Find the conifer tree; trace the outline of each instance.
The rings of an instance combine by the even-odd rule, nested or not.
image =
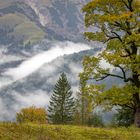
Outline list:
[[[54,90],[52,95],[51,97],[50,106],[48,108],[49,116],[49,120],[53,123],[58,124],[62,124],[71,123],[73,119],[74,108],[75,108],[74,102],[74,98],[72,96],[71,86],[70,85],[65,74],[66,73],[62,73],[59,78],[55,86],[54,85]]]

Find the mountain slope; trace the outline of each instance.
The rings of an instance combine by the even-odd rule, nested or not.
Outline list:
[[[54,1],[46,0],[5,0],[7,1],[0,0],[0,44],[6,44],[14,42],[16,42],[16,44],[22,43],[26,44],[30,42],[34,44],[40,41],[44,38],[59,40],[68,40],[77,42],[79,41],[83,41],[83,36],[82,34],[84,30],[84,27],[83,16],[81,12],[81,8],[82,6],[87,0],[76,1],[74,0],[66,0],[68,1],[62,0]]]
[[[22,2],[14,2],[16,1],[11,2],[7,1],[7,3],[3,4],[4,6],[4,8],[1,7],[0,12],[0,44],[6,44],[13,43],[20,44],[22,43],[27,44],[28,42],[35,43],[41,40],[43,40],[46,34],[37,24],[36,22],[37,16],[36,16],[34,11],[26,4]],[[0,2],[1,4],[1,0]],[[32,20],[33,18],[34,20]]]

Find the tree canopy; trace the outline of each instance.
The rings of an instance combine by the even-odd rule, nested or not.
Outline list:
[[[93,98],[96,104],[99,105],[103,104],[111,108],[115,105],[126,106],[134,110],[135,112],[135,122],[136,126],[140,127],[140,1],[138,0],[93,0],[86,4],[82,9],[85,14],[85,26],[91,30],[91,32],[85,32],[84,34],[86,39],[90,41],[98,41],[106,44],[106,47],[96,56],[85,56],[83,63],[84,71],[80,75],[82,83],[86,84],[85,90],[93,94]],[[101,81],[109,77],[115,77],[120,79],[125,83],[120,86],[113,85],[112,88],[108,89],[101,87],[95,83],[91,84],[90,80]],[[101,66],[101,62],[103,61],[109,64],[109,68],[105,68]]]

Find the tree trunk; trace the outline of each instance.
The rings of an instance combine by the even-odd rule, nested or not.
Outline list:
[[[140,106],[136,108],[134,121],[136,127],[140,128]]]

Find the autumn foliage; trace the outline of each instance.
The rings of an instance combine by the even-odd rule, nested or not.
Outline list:
[[[123,108],[126,107],[130,109],[134,112],[133,118],[136,126],[140,128],[140,1],[138,0],[92,0],[85,5],[82,10],[85,14],[85,26],[90,29],[86,32],[84,34],[86,39],[93,41],[98,41],[105,44],[104,50],[100,52],[95,56],[85,56],[83,63],[83,71],[80,75],[81,82],[84,87],[82,92],[84,92],[92,94],[93,100],[96,106],[100,105],[107,109],[111,109],[115,106],[119,106]],[[105,83],[106,78],[111,78],[118,79],[124,84],[120,85],[116,85],[113,81],[111,88],[109,83]],[[108,87],[100,86],[98,81],[102,81],[103,84],[108,85]],[[105,63],[103,62],[107,63],[105,67],[100,64]]]
[[[17,112],[16,120],[17,118],[17,122],[22,123],[39,123],[43,124],[46,123],[47,118],[47,114],[45,109],[43,108],[37,108],[34,106],[27,108],[23,108],[18,114]]]

